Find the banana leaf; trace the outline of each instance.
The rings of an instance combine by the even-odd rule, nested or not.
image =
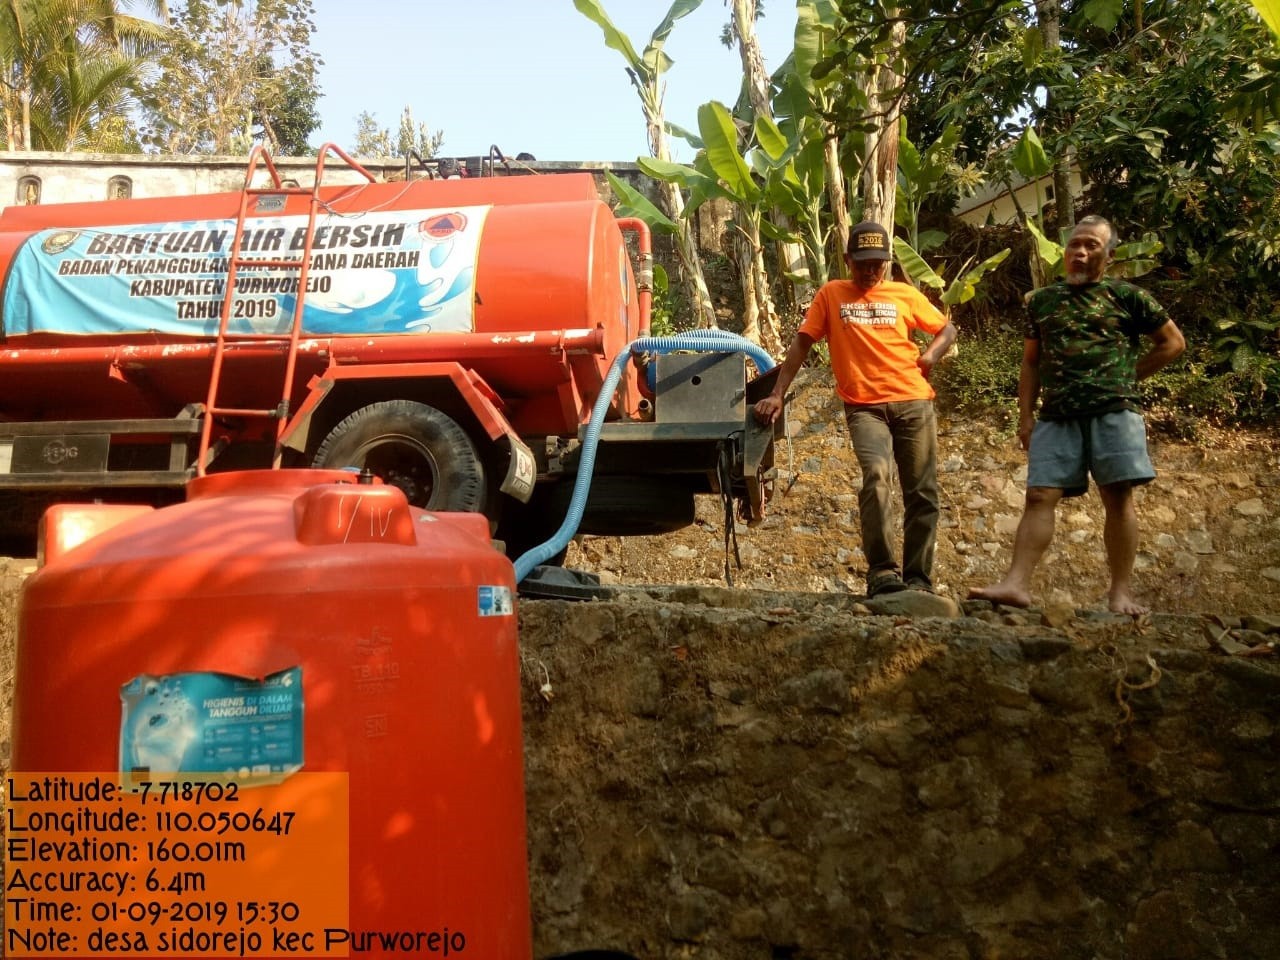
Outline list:
[[[946,285],[944,281],[905,240],[895,237],[893,241],[894,255],[908,276],[915,282],[936,289],[941,289]]]
[[[651,229],[674,234],[678,229],[677,224],[668,218],[648,198],[624,181],[615,176],[612,172],[606,171],[606,176],[615,195],[620,199],[614,211],[616,217],[636,217],[646,223]]]
[[[975,268],[964,272],[953,281],[941,297],[942,302],[948,306],[954,306],[969,301],[976,295],[977,287],[986,274],[1000,265],[1011,253],[1010,248],[1005,248],[985,260]]]

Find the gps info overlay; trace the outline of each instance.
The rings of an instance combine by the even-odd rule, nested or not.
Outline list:
[[[325,932],[348,928],[349,774],[338,772],[299,772],[279,784],[261,785],[156,774],[122,785],[120,773],[12,773],[4,779],[4,955],[8,957],[81,956],[347,956],[350,946]]]

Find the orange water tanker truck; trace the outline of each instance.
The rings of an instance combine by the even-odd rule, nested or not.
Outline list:
[[[691,523],[695,494],[718,494],[748,522],[762,517],[772,475],[773,429],[755,424],[749,405],[768,390],[768,377],[749,377],[748,354],[708,336],[691,352],[664,349],[649,336],[652,254],[645,224],[613,216],[588,173],[378,182],[333,144],[319,156],[314,187],[286,186],[265,151],[253,152],[241,192],[6,208],[0,216],[0,497],[10,533],[29,531],[50,501],[175,502],[191,478],[238,469],[309,467],[362,469],[403,490],[410,505],[435,511],[481,512],[513,557],[556,531],[568,505],[593,407],[601,406],[589,496],[582,509],[579,532],[615,535],[658,533]],[[355,185],[323,185],[326,161],[347,163],[365,178]],[[619,365],[616,388],[601,396],[613,362]],[[758,371],[772,364],[760,353],[749,359]]]

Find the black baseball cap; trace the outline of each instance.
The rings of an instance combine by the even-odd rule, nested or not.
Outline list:
[[[890,239],[885,229],[876,222],[864,221],[852,228],[849,235],[847,253],[854,261],[871,260],[887,261],[892,259]]]

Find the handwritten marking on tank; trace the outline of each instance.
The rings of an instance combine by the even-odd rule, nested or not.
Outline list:
[[[349,542],[358,521],[363,513],[367,515],[369,526],[369,537],[373,539],[386,539],[395,519],[397,507],[385,508],[378,504],[365,504],[366,497],[361,495],[354,498],[355,502],[352,506],[350,516],[344,521],[345,512],[344,507],[351,497],[340,497],[336,519],[338,528],[343,530],[343,543]]]
[[[352,510],[349,521],[347,522],[343,537],[343,543],[348,542],[353,527],[358,514],[360,504],[363,500],[363,496],[357,496]],[[337,513],[338,527],[342,528],[343,507],[350,498],[346,497],[339,498],[339,507]]]

